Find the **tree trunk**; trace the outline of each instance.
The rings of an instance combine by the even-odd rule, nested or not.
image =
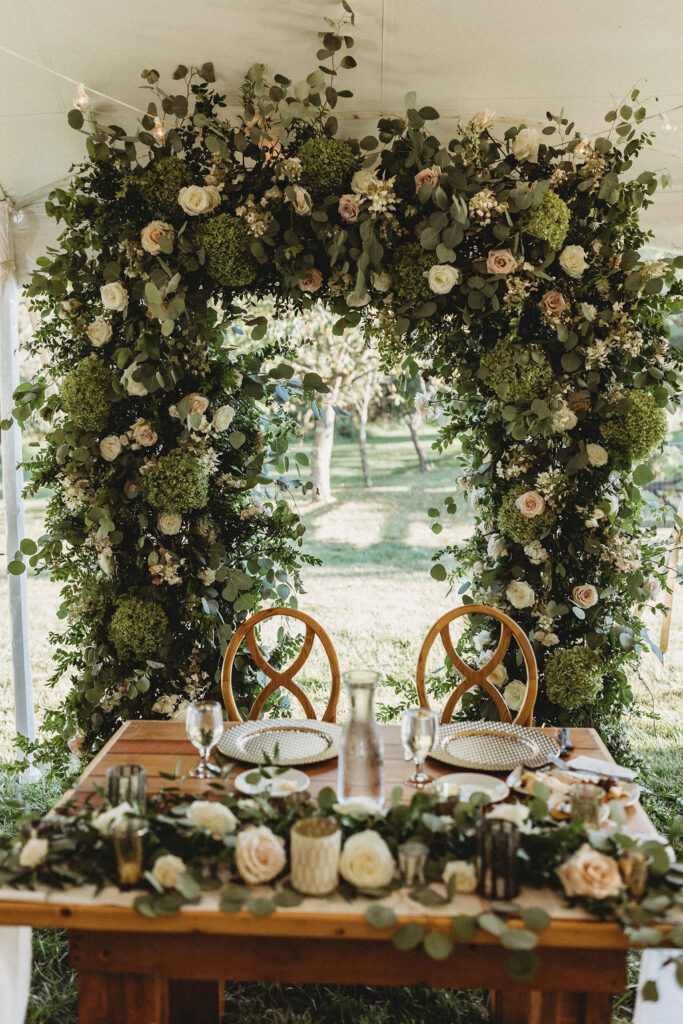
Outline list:
[[[433,469],[433,465],[426,457],[422,448],[417,429],[421,419],[420,413],[416,411],[407,418],[411,439],[415,448],[419,462],[420,472],[424,473]]]
[[[368,457],[367,440],[367,425],[370,402],[375,388],[375,376],[373,373],[366,381],[364,385],[361,398],[358,404],[359,422],[359,442],[362,470],[365,487],[369,488],[373,487]]]
[[[334,500],[331,490],[330,468],[334,437],[334,429],[336,414],[331,404],[325,410],[325,421],[321,417],[316,419],[315,424],[311,462],[311,476],[314,500],[321,503],[328,503]]]

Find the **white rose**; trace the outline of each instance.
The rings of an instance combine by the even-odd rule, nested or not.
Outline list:
[[[507,555],[506,539],[498,534],[493,534],[488,538],[487,551],[490,558],[501,558]]]
[[[195,185],[191,185],[180,189],[178,196],[178,203],[186,214],[194,216],[209,212],[213,209],[214,205],[213,197],[206,187]]]
[[[574,586],[572,593],[573,599],[580,608],[587,609],[598,603],[599,598],[597,590],[594,585],[586,584]]]
[[[165,889],[170,889],[176,886],[179,876],[185,873],[186,869],[184,861],[175,855],[165,854],[158,857],[155,862],[152,871],[153,876]]]
[[[204,414],[208,408],[209,404],[209,400],[204,396],[197,393],[193,393],[187,396],[187,400],[189,404],[188,409],[188,416],[195,413]]]
[[[366,194],[374,181],[376,177],[374,171],[368,168],[364,168],[355,172],[351,181],[351,188],[353,193],[362,195]]]
[[[148,391],[144,383],[140,381],[133,379],[133,374],[138,370],[141,364],[135,359],[124,372],[121,377],[121,382],[129,395],[139,397],[147,395]]]
[[[102,571],[107,575],[112,575],[115,565],[115,561],[111,547],[107,546],[98,554],[98,563]]]
[[[107,343],[112,338],[112,328],[108,321],[102,318],[97,318],[90,323],[86,329],[86,333],[91,343],[95,347],[100,347]]]
[[[529,491],[521,495],[516,499],[515,504],[523,516],[530,518],[540,515],[545,511],[545,502],[542,496],[534,491]]]
[[[139,444],[146,447],[155,444],[157,440],[157,434],[143,418],[136,421],[131,428],[134,440]]]
[[[495,686],[500,688],[508,679],[508,671],[502,663],[496,666],[487,677],[488,681],[494,684]]]
[[[162,533],[169,536],[176,535],[180,532],[182,525],[182,516],[174,512],[160,512],[157,518],[157,529]]]
[[[461,271],[453,266],[446,264],[438,264],[431,267],[427,276],[430,289],[436,294],[446,294],[450,292],[454,286],[460,282],[461,278]]]
[[[624,887],[616,860],[606,856],[591,847],[588,843],[584,843],[571,858],[557,869],[557,873],[568,897],[582,897],[602,899],[618,896]]]
[[[538,129],[526,127],[520,130],[513,141],[511,146],[513,154],[518,161],[522,162],[526,161],[533,162],[537,162],[539,146],[541,141],[541,135]]]
[[[249,885],[265,883],[272,880],[285,868],[286,860],[283,841],[266,826],[251,826],[238,833],[235,851],[235,863],[241,877]]]
[[[391,278],[387,272],[378,273],[373,271],[371,274],[371,282],[373,287],[380,292],[387,292],[391,286]]]
[[[177,698],[167,694],[163,694],[157,698],[151,709],[153,713],[171,716],[175,710]]]
[[[523,581],[516,580],[510,583],[506,590],[506,596],[509,603],[516,609],[521,609],[532,606],[535,601],[535,593],[533,589],[530,585]]]
[[[586,446],[586,452],[589,465],[595,467],[602,467],[608,462],[608,451],[602,446],[595,443],[588,443]]]
[[[178,705],[172,715],[173,720],[180,721],[185,721],[187,710],[190,704],[190,702],[186,700],[182,700]]]
[[[486,816],[489,818],[500,819],[509,821],[518,826],[522,826],[529,816],[529,807],[523,804],[498,804],[489,810]]]
[[[221,839],[224,834],[234,832],[238,824],[238,820],[231,810],[222,804],[214,801],[198,801],[192,803],[188,809],[187,814],[188,821],[197,828],[209,830],[214,838]]]
[[[300,215],[305,215],[310,214],[312,207],[312,203],[310,195],[306,189],[298,185],[292,185],[295,198],[291,201],[296,213]]]
[[[375,799],[371,797],[359,796],[354,798],[350,798],[339,802],[334,805],[334,809],[336,813],[344,815],[350,815],[362,817],[375,816],[384,816],[384,812]]]
[[[102,458],[106,461],[111,462],[115,460],[122,451],[122,445],[118,436],[114,435],[108,435],[100,440],[99,447]]]
[[[175,236],[175,232],[172,225],[162,221],[156,220],[151,222],[142,229],[141,234],[141,244],[143,249],[147,252],[154,255],[159,254],[161,251],[159,240],[162,236],[168,238],[172,243]]]
[[[504,699],[508,707],[512,710],[519,710],[523,705],[526,697],[527,687],[520,679],[511,680],[505,688],[503,694]]]
[[[576,414],[565,404],[558,409],[552,412],[551,417],[551,424],[554,431],[560,432],[572,430],[577,424],[578,420]]]
[[[477,884],[477,876],[474,864],[468,862],[463,860],[454,860],[446,863],[442,873],[442,880],[448,886],[451,878],[455,877],[455,892],[459,894],[462,893],[471,893],[475,891]]]
[[[222,431],[227,429],[230,425],[235,415],[235,409],[229,405],[224,405],[213,412],[212,421],[213,426],[216,431]]]
[[[128,303],[128,293],[121,283],[117,281],[106,284],[100,288],[101,299],[105,308],[114,311],[121,311],[125,309]]]
[[[395,869],[395,864],[390,850],[383,838],[375,830],[366,830],[349,837],[344,843],[339,862],[339,871],[346,881],[359,888],[368,889],[382,888],[392,881]]]
[[[585,250],[581,246],[575,245],[571,245],[564,248],[559,257],[559,262],[561,267],[567,275],[573,278],[580,278],[588,266]]]
[[[129,802],[125,801],[120,804],[99,813],[92,818],[91,825],[102,835],[106,835],[113,826],[117,826],[127,815],[133,813],[133,809]]]
[[[47,839],[34,836],[26,840],[20,851],[18,860],[21,867],[32,869],[44,862],[47,856],[49,849],[49,843]]]

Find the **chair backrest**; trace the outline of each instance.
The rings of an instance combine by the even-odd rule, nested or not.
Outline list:
[[[453,665],[463,678],[448,699],[443,711],[441,720],[444,725],[450,723],[456,705],[466,691],[475,686],[481,687],[493,699],[503,722],[512,722],[512,717],[499,689],[487,678],[502,661],[509,648],[513,635],[519,645],[524,659],[527,677],[527,685],[525,699],[514,720],[517,725],[531,725],[538,688],[538,674],[535,656],[527,635],[508,615],[496,609],[483,605],[472,604],[463,606],[446,613],[432,627],[424,641],[419,656],[417,670],[417,689],[420,706],[429,708],[429,702],[425,682],[427,660],[433,644],[440,635],[445,650]],[[487,663],[476,670],[465,663],[456,652],[450,633],[450,624],[459,617],[472,614],[487,615],[501,622],[501,634],[496,650]]]
[[[329,662],[332,682],[330,698],[321,720],[335,723],[341,685],[338,659],[330,638],[322,627],[308,614],[298,610],[278,607],[263,610],[250,617],[236,630],[227,648],[223,662],[221,684],[228,721],[241,722],[241,717],[235,702],[232,687],[232,673],[235,657],[242,640],[246,638],[247,647],[255,664],[269,677],[269,681],[256,698],[249,714],[249,720],[257,720],[267,700],[281,687],[288,689],[300,702],[307,717],[314,720],[316,716],[311,701],[294,679],[307,660],[317,636],[321,641]],[[292,664],[283,670],[276,670],[265,658],[259,648],[255,633],[257,625],[266,619],[277,616],[285,616],[301,620],[306,626],[304,639],[301,649]]]

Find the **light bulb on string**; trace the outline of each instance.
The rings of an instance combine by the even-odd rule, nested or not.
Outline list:
[[[90,99],[82,82],[77,85],[77,93],[74,102],[74,106],[82,110],[86,109],[90,104]]]
[[[589,138],[586,136],[581,139],[580,143],[576,146],[575,150],[575,154],[580,157],[584,157],[587,153],[589,145]]]
[[[677,130],[677,126],[673,124],[666,114],[659,114],[662,122],[661,127],[661,131],[667,134],[671,134]]]
[[[157,116],[154,121],[154,127],[152,133],[155,139],[160,142],[164,141],[166,136],[166,132],[164,127],[159,117]]]

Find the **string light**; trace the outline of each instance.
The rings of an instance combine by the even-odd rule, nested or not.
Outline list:
[[[154,127],[152,133],[155,139],[160,142],[164,141],[166,136],[166,132],[164,127],[159,117],[157,116],[154,121]]]
[[[676,125],[674,125],[666,114],[660,114],[661,122],[662,120],[661,130],[663,133],[670,134],[676,131],[677,129]]]
[[[585,135],[575,149],[575,154],[579,156],[585,156],[588,150],[589,144],[589,138]]]
[[[83,83],[78,83],[76,97],[74,101],[74,106],[82,110],[86,109],[90,104],[90,98],[85,89]]]

